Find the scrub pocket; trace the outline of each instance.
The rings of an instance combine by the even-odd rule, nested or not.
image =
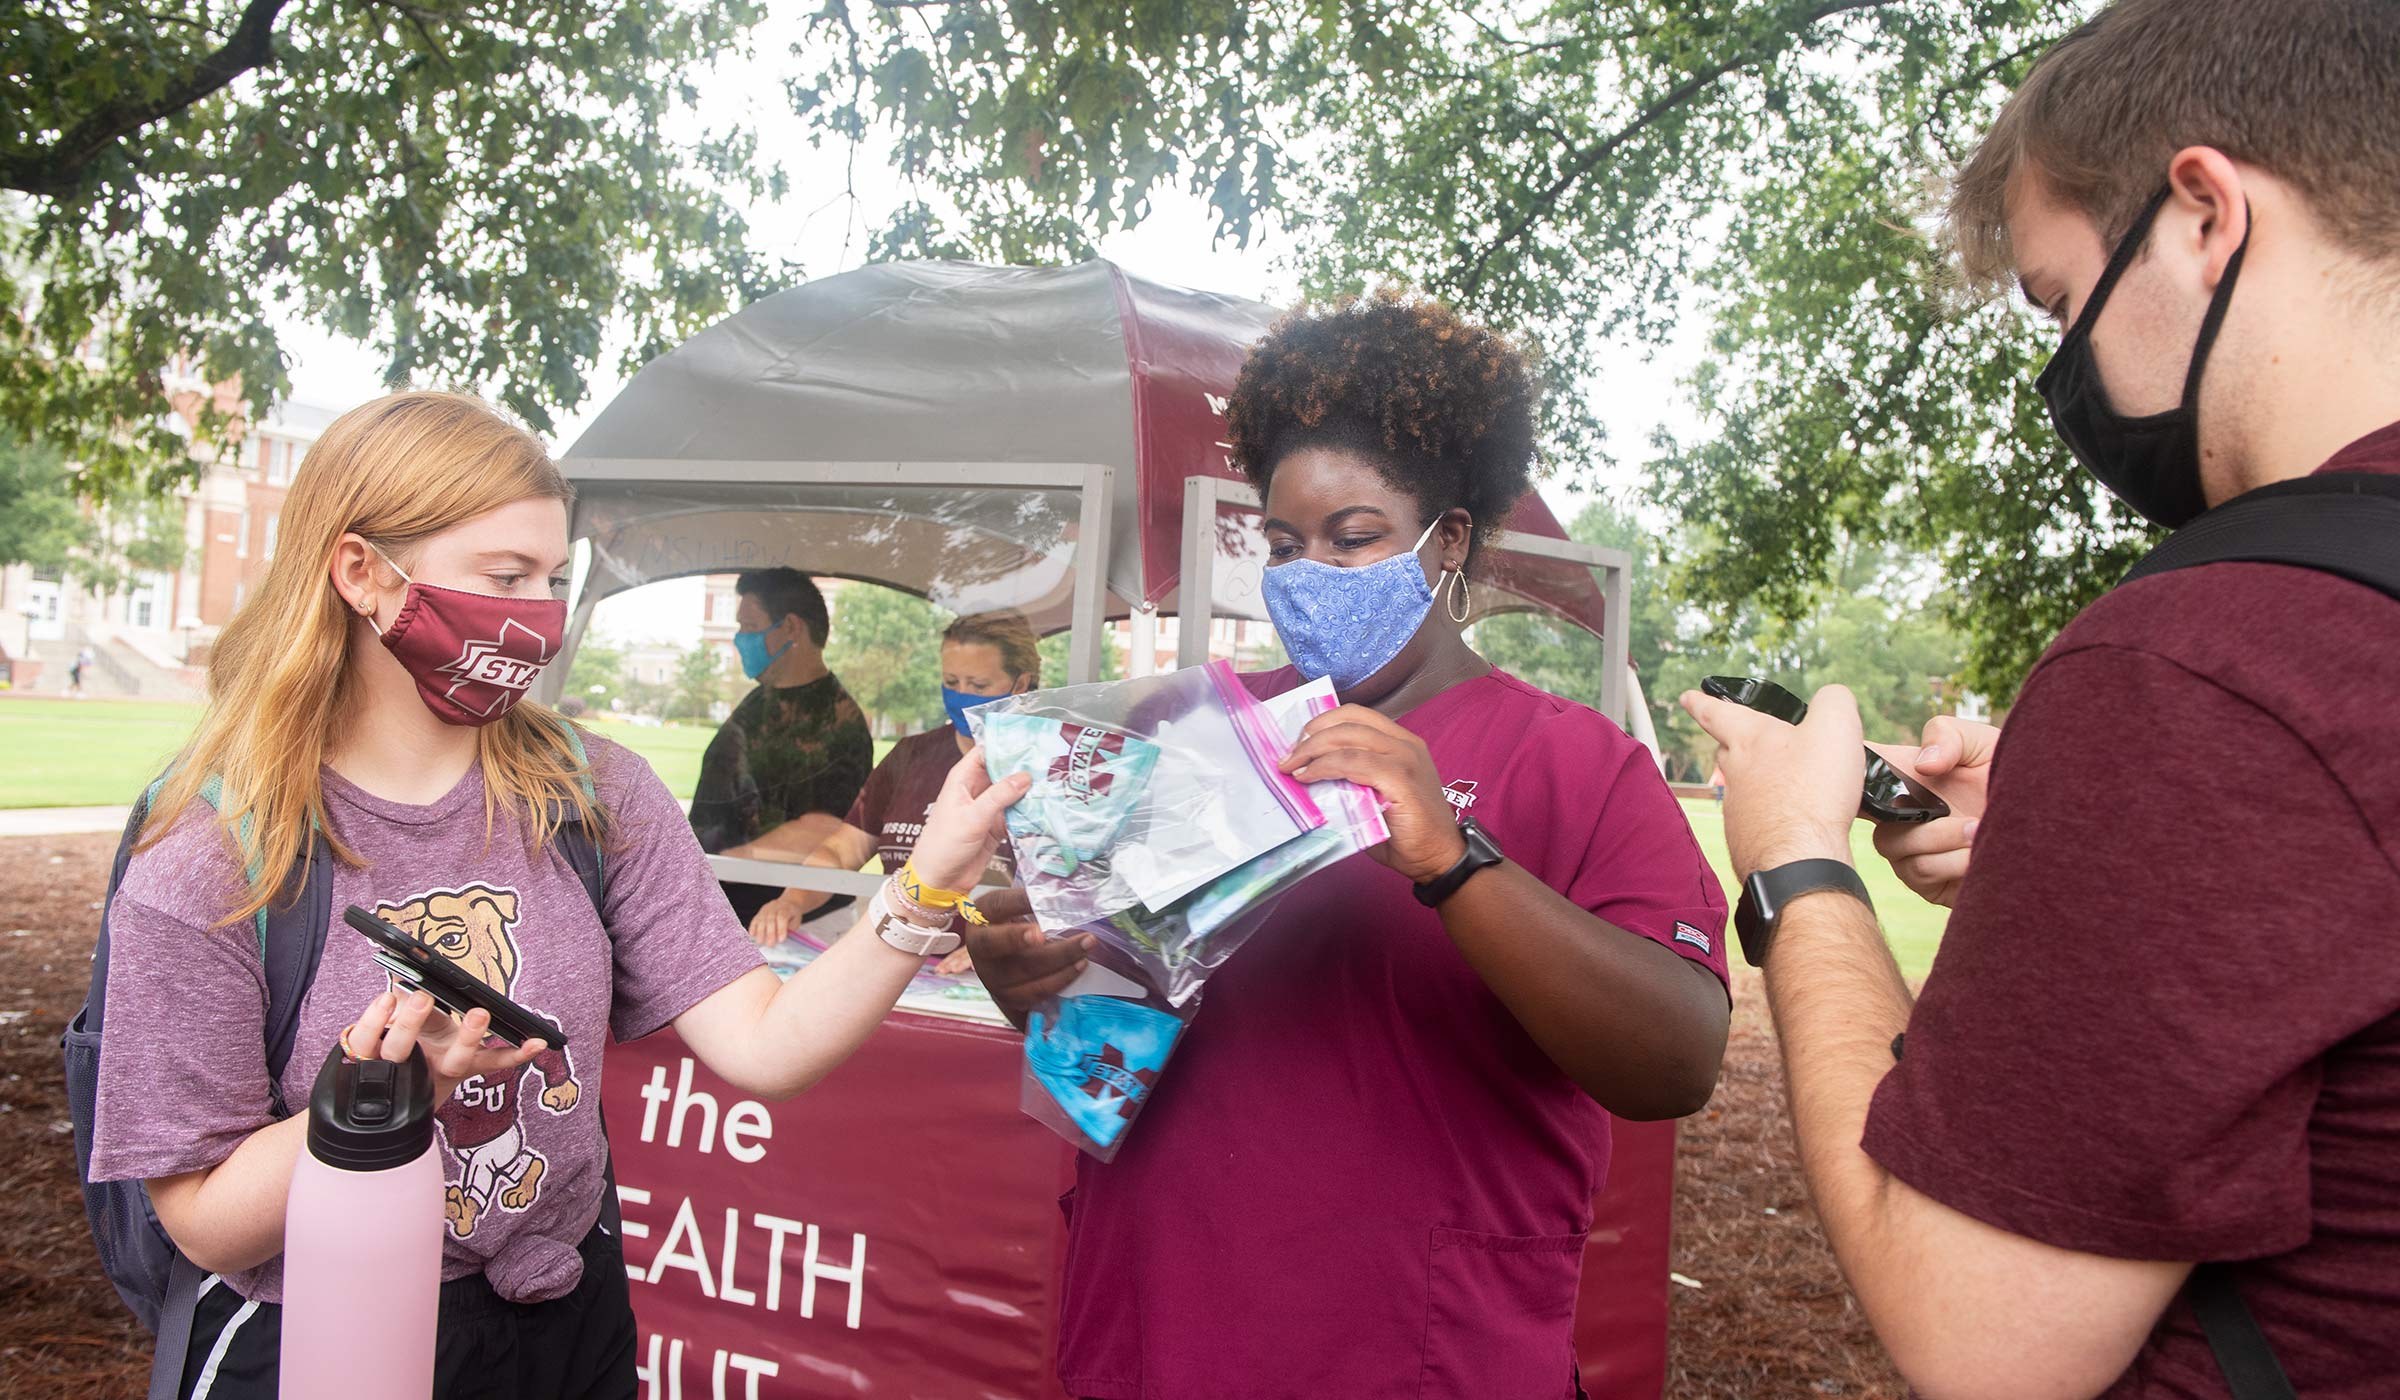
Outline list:
[[[1426,1335],[1419,1395],[1424,1400],[1471,1396],[1500,1400],[1565,1400],[1573,1394],[1574,1359],[1571,1332],[1586,1235],[1507,1236],[1436,1227],[1430,1238]]]

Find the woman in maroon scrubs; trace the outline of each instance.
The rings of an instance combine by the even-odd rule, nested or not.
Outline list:
[[[1227,414],[1234,456],[1262,495],[1270,556],[1264,592],[1293,667],[1246,679],[1262,696],[1329,674],[1344,705],[1312,722],[1286,765],[1297,777],[1366,783],[1387,803],[1391,840],[1298,886],[1241,954],[1218,972],[1167,1076],[1113,1164],[1083,1159],[1072,1196],[1059,1365],[1068,1392],[1101,1400],[1243,1397],[1570,1397],[1577,1393],[1570,1331],[1591,1204],[1607,1180],[1611,1116],[1654,1120],[1693,1113],[1713,1091],[1728,1028],[1723,895],[1648,753],[1606,717],[1498,671],[1462,638],[1480,548],[1531,484],[1536,382],[1510,343],[1431,302],[1387,296],[1288,317],[1247,359]],[[1081,948],[1015,932],[976,940],[978,970],[1013,1016],[1071,977]]]

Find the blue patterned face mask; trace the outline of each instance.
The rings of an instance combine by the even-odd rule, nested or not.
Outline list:
[[[1434,594],[1417,555],[1439,520],[1438,514],[1411,549],[1367,566],[1344,568],[1308,559],[1295,559],[1266,568],[1261,585],[1265,604],[1282,645],[1299,673],[1306,678],[1331,677],[1336,691],[1346,691],[1383,669],[1414,636],[1432,605]]]

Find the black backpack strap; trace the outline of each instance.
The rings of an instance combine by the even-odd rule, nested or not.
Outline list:
[[[561,851],[577,874],[614,947],[614,930],[607,925],[605,853],[594,832],[571,812],[561,822],[554,834]],[[622,1240],[621,1208],[603,1108],[600,1119],[603,1142],[604,1190],[597,1225],[612,1238]],[[600,804],[582,734],[572,722],[562,718],[558,722],[563,741],[579,764],[578,783],[584,798],[596,812]]]
[[[2370,473],[2320,473],[2259,488],[2208,511],[2171,535],[2124,576],[2125,584],[2167,571],[2220,562],[2278,563],[2327,572],[2378,590],[2400,601],[2400,476]]]
[[[2221,562],[2275,563],[2325,572],[2370,587],[2400,602],[2400,476],[2371,473],[2319,473],[2262,487],[2211,509],[2170,536],[2126,574],[2125,583],[2174,570]],[[2202,1262],[2192,1270],[2184,1294],[2227,1381],[2233,1400],[2294,1400],[2294,1390],[2226,1265]]]
[[[2186,1285],[2185,1296],[2229,1385],[2231,1400],[2296,1400],[2296,1394],[2226,1265],[2206,1262],[2194,1267]]]
[[[606,931],[605,908],[606,878],[605,857],[595,833],[572,810],[564,813],[555,835],[562,852],[581,881],[596,913],[600,913]],[[577,781],[581,795],[592,810],[598,812],[600,803],[588,755],[580,730],[573,722],[560,717],[556,722],[561,739],[578,766]]]

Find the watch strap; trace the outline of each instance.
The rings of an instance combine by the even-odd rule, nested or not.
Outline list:
[[[1733,920],[1745,960],[1753,967],[1762,967],[1785,907],[1793,900],[1810,893],[1830,891],[1849,893],[1872,911],[1872,900],[1859,874],[1848,862],[1814,857],[1753,873],[1745,883]]]
[[[1502,862],[1506,858],[1491,837],[1471,818],[1460,820],[1459,827],[1467,847],[1457,862],[1444,874],[1414,886],[1414,897],[1427,908],[1437,908],[1444,902],[1477,871]]]
[[[962,946],[963,938],[948,927],[932,928],[913,923],[896,912],[888,888],[874,895],[867,908],[867,916],[877,937],[897,950],[918,957],[944,956]]]

